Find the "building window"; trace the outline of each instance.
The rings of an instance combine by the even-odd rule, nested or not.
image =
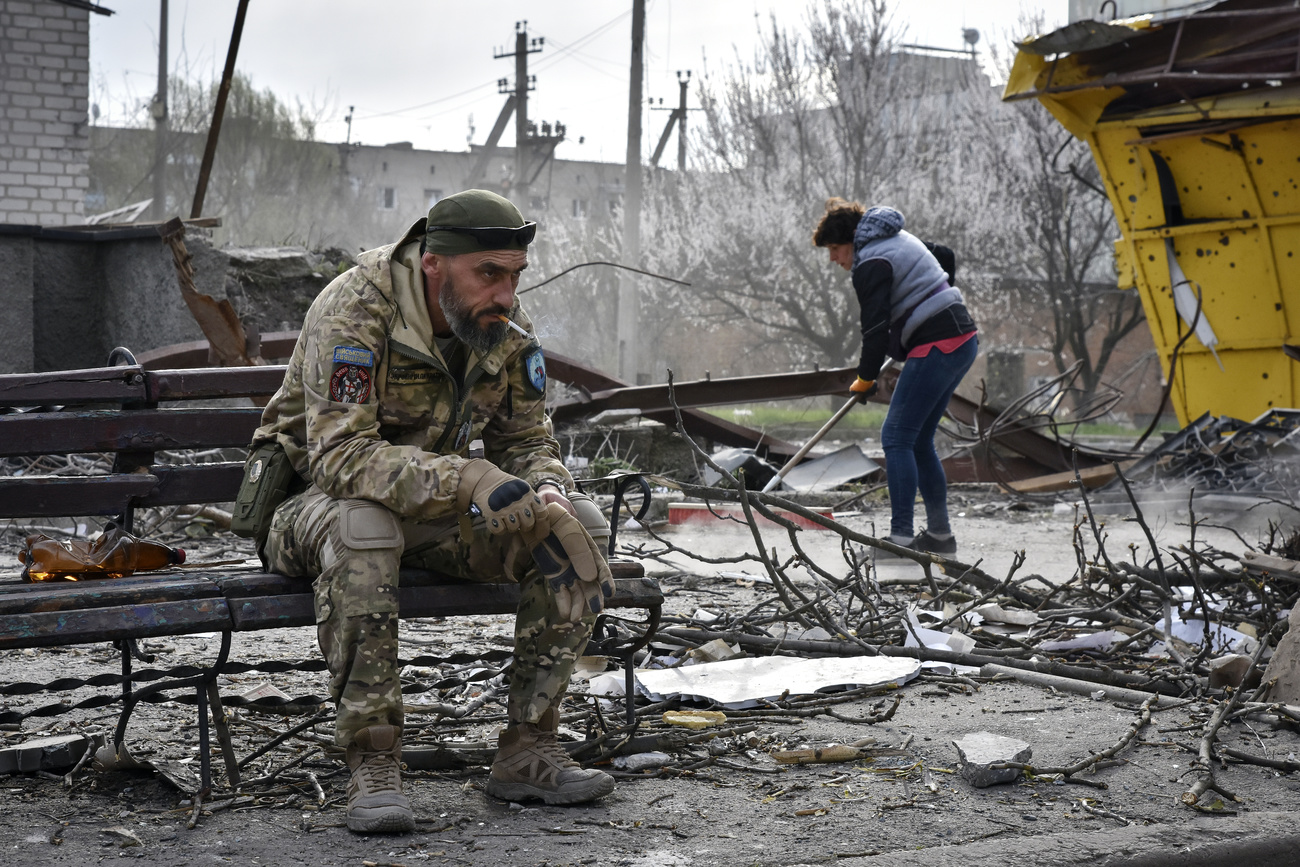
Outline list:
[[[386,173],[388,169],[388,165],[387,161],[383,161],[381,165],[382,165],[382,171]]]
[[[436,172],[436,165],[431,165],[430,168],[430,175],[434,175]]]
[[[588,214],[588,200],[584,199],[574,199],[572,202],[572,216],[576,218],[585,219]]]
[[[443,191],[440,189],[425,189],[424,192],[425,205],[426,209],[431,209],[443,196]]]
[[[395,207],[395,189],[391,187],[386,187],[382,189],[380,208],[384,210],[393,210]]]

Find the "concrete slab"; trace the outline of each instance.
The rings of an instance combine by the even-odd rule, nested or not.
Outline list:
[[[970,733],[952,742],[958,753],[958,766],[960,775],[976,788],[983,788],[994,785],[1014,782],[1020,778],[1022,771],[1016,768],[992,768],[991,765],[1007,762],[1027,763],[1032,756],[1031,745],[1020,740],[984,731]]]

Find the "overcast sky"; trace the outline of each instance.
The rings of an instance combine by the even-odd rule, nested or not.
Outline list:
[[[526,19],[529,36],[546,38],[541,52],[529,56],[529,73],[536,76],[536,90],[529,94],[529,116],[535,120],[564,121],[569,139],[556,154],[562,158],[624,161],[628,108],[631,0],[460,0],[251,0],[236,69],[288,102],[299,100],[320,119],[318,138],[342,142],[348,131],[344,119],[354,105],[351,140],[374,145],[407,140],[425,149],[458,150],[484,142],[504,101],[496,80],[514,77],[513,59],[494,59],[493,54],[513,51],[516,22]],[[675,106],[677,70],[722,72],[727,65],[753,58],[757,27],[774,15],[785,25],[801,22],[809,0],[647,0],[645,95]],[[100,123],[123,123],[128,107],[146,104],[156,88],[159,0],[96,0],[116,13],[109,17],[91,14],[91,101],[100,107]],[[1024,12],[1040,14],[1050,28],[1066,23],[1068,0],[897,0],[893,15],[904,41],[958,50],[964,28],[977,28],[983,35],[978,47],[1025,36],[1019,23]],[[236,0],[169,0],[170,69],[206,82],[220,78],[237,6]],[[643,151],[650,153],[669,115],[655,110],[644,115]],[[513,126],[502,141],[513,144]]]

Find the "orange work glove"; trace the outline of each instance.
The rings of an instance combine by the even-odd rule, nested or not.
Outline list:
[[[876,380],[865,380],[858,376],[850,388],[851,394],[857,395],[859,400],[862,401],[878,392],[879,388]]]

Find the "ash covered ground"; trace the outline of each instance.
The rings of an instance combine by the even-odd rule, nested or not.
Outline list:
[[[1206,796],[1200,813],[1179,801],[1195,778],[1192,764],[1213,705],[1197,700],[1158,711],[1108,766],[1061,781],[1048,776],[978,790],[957,775],[953,740],[980,730],[1026,741],[1037,767],[1068,766],[1120,742],[1140,718],[1136,705],[971,675],[926,674],[898,689],[780,702],[728,714],[724,736],[675,750],[668,766],[621,772],[615,794],[594,805],[560,808],[499,802],[483,794],[484,767],[409,771],[406,786],[420,824],[412,836],[360,838],[342,826],[347,775],[330,745],[325,720],[246,765],[244,780],[271,779],[244,792],[224,793],[220,757],[213,758],[218,788],[195,818],[191,796],[153,772],[80,770],[69,782],[61,772],[0,777],[0,798],[8,818],[0,833],[6,863],[483,864],[749,865],[883,863],[917,850],[1038,837],[1048,849],[1064,834],[1110,835],[1141,827],[1176,828],[1300,810],[1300,777],[1237,761],[1215,765],[1216,784],[1241,800]],[[403,658],[433,660],[409,668],[408,749],[452,744],[473,760],[504,717],[496,698],[500,663],[439,662],[460,650],[495,659],[510,645],[510,617],[403,621]],[[1047,504],[1015,503],[987,488],[954,490],[953,510],[961,560],[1001,578],[1023,550],[1021,573],[1062,585],[1078,572],[1076,512]],[[733,619],[767,604],[774,592],[759,563],[708,563],[670,552],[647,534],[624,530],[621,543],[658,554],[644,562],[666,591],[668,629],[688,629],[701,610]],[[135,755],[196,768],[198,734],[192,705],[143,705],[132,719],[127,741]],[[117,671],[117,655],[106,644],[0,653],[0,683],[45,682]],[[1232,723],[1219,733],[1218,745],[1284,761],[1300,755],[1300,737],[1285,719],[1261,714]],[[671,545],[716,560],[756,550],[749,528],[714,522],[657,529]],[[1,732],[0,746],[51,734],[110,732],[117,714],[111,706],[26,718],[19,729]],[[310,628],[236,635],[233,661],[316,659]],[[325,673],[293,670],[221,676],[221,694],[232,697],[269,684],[290,697],[326,694]],[[242,757],[310,718],[232,709],[235,752]],[[212,659],[219,639],[209,634],[145,641],[159,668]],[[1267,528],[1219,517],[1197,528],[1198,543],[1237,552],[1266,540]],[[893,755],[828,764],[780,765],[773,752],[833,744],[898,751]],[[919,565],[877,563],[874,573],[892,595],[925,604]],[[187,539],[194,562],[236,560],[247,553],[239,541],[221,533]],[[103,691],[87,688],[0,697],[4,710],[23,712],[61,701],[74,704]],[[844,566],[840,536],[811,529],[798,534],[804,550],[830,571]],[[585,681],[576,679],[565,725],[576,737],[597,726]],[[1158,545],[1176,547],[1188,538],[1187,515],[1147,515]],[[1105,529],[1113,554],[1148,545],[1141,526],[1112,517]],[[887,521],[887,507],[875,503],[840,522],[870,536]],[[768,529],[762,538],[779,560],[791,550],[783,532]],[[647,713],[639,735],[667,732],[658,707]],[[618,704],[601,711],[604,724],[617,724]],[[3,542],[13,552],[21,531],[10,529]],[[686,652],[666,642],[655,653]],[[1092,665],[1085,653],[1070,661]]]

